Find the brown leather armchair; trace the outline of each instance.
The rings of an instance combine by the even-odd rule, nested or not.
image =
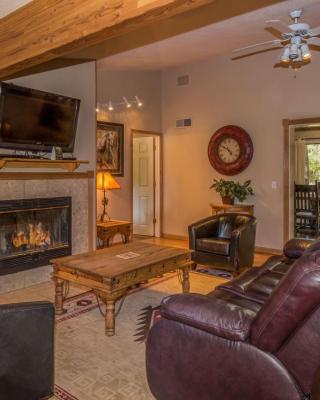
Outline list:
[[[272,257],[261,267],[248,270],[232,281],[218,287],[210,295],[190,294],[174,295],[164,299],[161,308],[161,319],[152,327],[147,341],[146,354],[147,377],[152,392],[158,400],[302,400],[311,399],[318,400],[320,395],[320,249],[320,241],[292,240],[286,245],[283,256]]]
[[[210,266],[214,268],[226,270],[237,274],[243,269],[253,265],[255,243],[256,225],[256,217],[245,214],[240,214],[230,213],[228,214],[222,214],[206,218],[194,223],[188,227],[189,233],[189,248],[193,250],[192,254],[192,258],[195,264],[200,264]]]

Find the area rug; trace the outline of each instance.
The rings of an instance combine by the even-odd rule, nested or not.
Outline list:
[[[216,276],[217,277],[226,279],[230,280],[233,279],[233,276],[231,272],[216,269],[210,268],[208,268],[204,266],[200,266],[193,272],[208,275]]]
[[[57,385],[54,385],[54,398],[51,400],[78,400],[78,399],[66,391],[62,388]]]
[[[145,346],[141,341],[136,343],[137,320],[141,310],[149,306],[153,309],[158,307],[164,297],[170,294],[181,292],[181,287],[176,274],[168,274],[161,278],[150,281],[147,285],[135,289],[128,295],[116,320],[116,334],[112,337],[106,337],[104,333],[104,319],[101,315],[94,294],[91,292],[76,296],[66,301],[64,306],[68,309],[67,313],[57,318],[55,348],[55,375],[56,391],[54,400],[149,400],[153,399],[148,387],[145,370]],[[215,277],[209,278],[199,274],[190,273],[191,291],[205,294],[224,281]]]

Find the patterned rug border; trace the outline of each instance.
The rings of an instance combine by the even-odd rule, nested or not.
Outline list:
[[[59,386],[55,384],[54,387],[54,396],[59,400],[78,400],[78,398],[77,398]]]
[[[166,274],[171,276],[165,276],[161,278],[155,278],[150,282],[134,289],[130,290],[126,295],[126,297],[138,292],[146,289],[173,278],[178,278],[178,275],[176,275],[176,272],[170,272]],[[73,313],[69,314],[65,314],[56,318],[56,324],[60,323],[86,313],[94,309],[98,308],[98,303],[96,303],[83,309]],[[82,298],[82,297],[91,293],[93,294],[93,290],[90,290],[85,292],[66,298],[64,302],[65,304],[74,301],[78,298]]]

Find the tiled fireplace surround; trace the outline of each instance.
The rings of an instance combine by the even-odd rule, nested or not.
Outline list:
[[[93,182],[94,174],[90,172],[78,173],[77,172],[69,173],[0,173],[0,200],[10,200],[34,198],[42,198],[72,196],[72,253],[75,254],[87,251],[92,249],[93,207]],[[30,286],[42,282],[50,280],[51,266],[44,266],[12,274],[0,276],[0,293],[4,293],[10,291]]]

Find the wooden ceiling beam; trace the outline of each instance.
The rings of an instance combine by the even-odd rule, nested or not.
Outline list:
[[[35,66],[97,44],[101,42],[133,31],[146,25],[154,24],[160,21],[203,6],[214,2],[217,0],[34,0],[0,20],[0,44],[1,48],[0,69],[0,79],[2,80]]]

